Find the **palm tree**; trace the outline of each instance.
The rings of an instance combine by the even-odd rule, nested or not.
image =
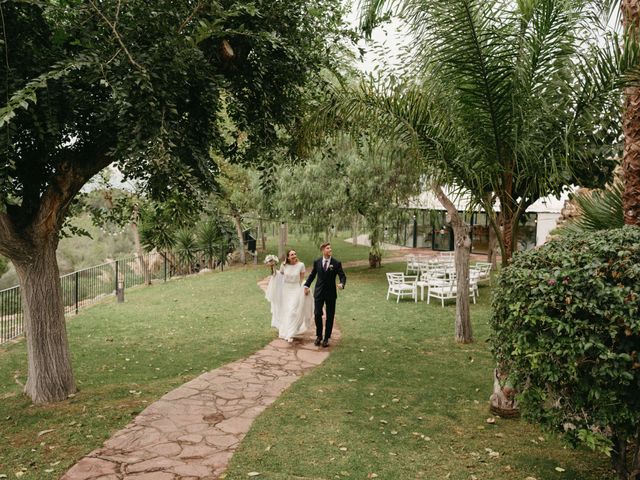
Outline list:
[[[427,85],[438,82],[448,105],[440,106],[440,113],[446,112],[463,132],[463,143],[455,146],[456,165],[439,162],[457,184],[470,190],[476,201],[489,214],[491,224],[498,237],[503,264],[507,263],[514,252],[519,222],[527,207],[541,197],[560,192],[564,184],[574,183],[586,186],[600,186],[606,181],[615,164],[612,155],[619,131],[616,121],[619,110],[618,92],[612,86],[618,72],[617,57],[620,53],[614,42],[602,44],[600,13],[608,6],[601,2],[542,0],[521,0],[517,2],[470,0],[439,1],[435,0],[371,0],[364,4],[363,26],[369,29],[386,6],[390,6],[406,20],[415,40],[414,54],[410,57],[411,75]],[[498,200],[502,217],[500,223],[494,211],[493,198]],[[429,120],[434,124],[443,120],[433,115]],[[425,88],[424,95],[433,94]]]
[[[464,333],[456,337],[458,341],[470,341],[468,298],[465,282],[469,252],[468,227],[438,189],[443,184],[454,184],[471,192],[474,203],[484,209],[497,236],[504,266],[513,255],[519,222],[527,207],[541,197],[560,192],[569,183],[592,187],[604,185],[615,165],[616,142],[620,131],[618,117],[620,105],[616,81],[619,77],[620,51],[613,38],[601,36],[600,12],[591,2],[546,0],[509,2],[498,0],[401,0],[397,1],[373,0],[364,3],[363,26],[368,29],[377,22],[378,16],[388,4],[407,21],[414,38],[413,54],[408,59],[404,81],[387,82],[365,81],[356,86],[344,85],[335,88],[334,94],[309,123],[312,130],[340,127],[360,132],[364,128],[373,134],[409,145],[409,155],[422,165],[451,218],[457,247],[456,262],[459,275],[456,324]],[[493,203],[500,203],[499,219]]]
[[[222,234],[221,229],[217,223],[212,219],[207,219],[198,226],[196,231],[197,245],[203,256],[203,260],[207,263],[208,268],[213,268],[214,262],[220,251],[219,243],[221,243]]]
[[[624,152],[622,166],[624,182],[624,189],[622,195],[624,223],[630,225],[640,225],[640,87],[633,85],[625,88],[624,95],[625,99],[623,120],[624,142]],[[637,49],[638,39],[638,33],[640,29],[640,0],[623,0],[621,4],[622,16],[626,42],[625,49]]]
[[[614,183],[606,188],[601,190],[597,190],[584,193],[577,193],[573,198],[579,210],[579,216],[562,226],[557,232],[561,234],[585,231],[594,231],[618,228],[624,226],[624,220],[622,204],[622,194],[625,187],[619,178]]]

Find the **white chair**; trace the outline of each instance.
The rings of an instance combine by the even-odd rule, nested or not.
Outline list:
[[[429,287],[429,278],[442,279],[446,277],[446,272],[440,263],[431,261],[432,262],[427,262],[420,265],[420,273],[416,282],[416,286],[420,289],[420,300],[424,302],[424,289]]]
[[[478,282],[480,277],[480,272],[474,269],[470,269],[469,276],[470,274],[470,279],[469,286],[470,294],[473,299],[474,305],[476,302],[476,297],[480,297],[479,296]]]
[[[456,298],[457,294],[457,280],[455,274],[450,274],[446,279],[433,274],[429,274],[427,281],[427,303],[430,304],[430,296],[441,299],[442,307],[444,307],[444,300]],[[469,284],[469,295],[473,301],[476,305],[476,297],[478,296],[477,277],[470,275]]]
[[[406,274],[417,274],[419,270],[419,263],[417,259],[416,255],[410,254],[406,256]]]
[[[455,252],[451,251],[445,251],[443,252],[439,252],[439,258],[441,259],[445,259],[452,262],[454,260]]]
[[[408,296],[417,302],[417,284],[416,286],[417,276],[406,275],[401,272],[390,272],[386,274],[388,282],[387,301],[391,295],[397,295],[397,304],[402,296]]]
[[[429,274],[427,280],[427,304],[429,304],[431,297],[441,300],[442,306],[444,308],[444,301],[448,299],[456,298],[457,289],[455,283],[455,278],[443,278],[439,277],[434,274]]]
[[[491,273],[492,264],[488,262],[476,262],[473,268],[479,272],[478,281],[488,280],[491,281],[491,277],[490,273]]]
[[[420,288],[421,293],[420,296],[420,300],[424,302],[424,288],[429,286],[429,281],[428,283],[430,269],[429,265],[421,265],[420,269],[420,273],[416,282],[416,288]]]

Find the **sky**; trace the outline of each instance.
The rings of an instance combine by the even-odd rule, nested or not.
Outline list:
[[[362,62],[358,60],[357,67],[365,73],[374,73],[377,65],[378,69],[386,63],[391,68],[400,64],[398,56],[407,36],[402,30],[401,23],[397,20],[393,20],[382,26],[375,29],[372,33],[372,37],[371,41],[367,41],[361,40],[358,47],[366,49],[366,53]],[[357,28],[359,24],[359,0],[345,0],[345,3],[351,10],[347,18],[348,22],[352,27]]]

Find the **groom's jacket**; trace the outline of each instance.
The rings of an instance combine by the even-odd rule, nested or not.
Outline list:
[[[336,277],[339,277],[340,282],[344,287],[346,283],[346,276],[343,270],[341,262],[332,257],[326,271],[323,270],[323,256],[314,261],[312,270],[304,285],[309,288],[312,282],[317,278],[314,291],[314,297],[319,298],[337,298]]]

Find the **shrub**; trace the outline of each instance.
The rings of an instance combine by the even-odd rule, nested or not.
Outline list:
[[[537,249],[516,255],[511,265],[501,271],[493,299],[492,334],[490,341],[500,369],[507,373],[519,392],[518,401],[524,417],[561,432],[574,443],[582,442],[611,456],[619,478],[624,479],[640,478],[639,440],[640,436],[640,363],[638,359],[640,348],[640,227],[626,227],[607,231],[579,233],[555,240]]]

